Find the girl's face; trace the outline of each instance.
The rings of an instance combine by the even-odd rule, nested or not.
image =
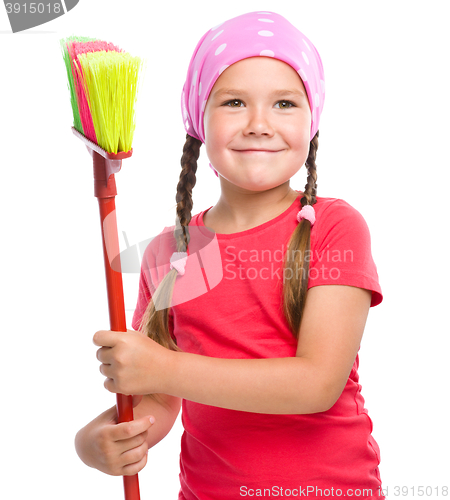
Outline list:
[[[228,67],[215,82],[206,105],[204,117],[205,143],[208,158],[221,177],[222,185],[224,180],[244,190],[255,191],[264,191],[279,186],[288,181],[305,163],[308,156],[310,141],[311,113],[306,91],[300,76],[291,66],[279,60],[268,57],[252,57],[237,62]]]

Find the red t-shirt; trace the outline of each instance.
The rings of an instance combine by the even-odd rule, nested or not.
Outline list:
[[[179,500],[228,500],[251,496],[286,496],[316,498],[327,496],[354,496],[367,499],[383,499],[379,469],[380,451],[372,435],[372,422],[365,408],[357,371],[360,359],[357,355],[347,383],[336,404],[326,412],[302,415],[273,415],[230,410],[182,400],[183,435],[181,440]],[[296,216],[300,206],[298,198],[285,212],[261,225],[235,234],[216,234],[203,225],[204,211],[194,216],[189,224],[190,238],[185,274],[177,276],[169,314],[171,332],[182,351],[220,358],[275,358],[296,356],[297,343],[286,322],[281,307],[284,256],[289,239],[297,224]],[[372,257],[369,228],[361,214],[342,199],[318,197],[315,205],[316,221],[311,231],[311,249],[308,287],[334,284],[355,286],[373,291],[371,307],[378,305],[383,299],[375,264]],[[175,250],[174,227],[169,227],[150,242],[144,254],[141,271],[139,297],[132,324],[136,330],[151,296],[168,271],[170,258]]]

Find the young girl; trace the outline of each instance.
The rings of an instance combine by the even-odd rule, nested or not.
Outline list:
[[[86,464],[112,475],[133,475],[145,467],[148,451],[170,431],[182,405],[183,436],[181,442],[179,499],[226,500],[248,496],[352,496],[368,499],[383,499],[379,469],[380,455],[358,381],[358,351],[369,310],[383,299],[372,254],[369,229],[362,215],[342,199],[316,196],[316,158],[319,122],[324,102],[324,75],[320,56],[311,41],[283,17],[273,12],[251,12],[228,20],[205,33],[193,53],[182,95],[182,114],[187,133],[177,191],[177,222],[150,242],[143,257],[137,306],[129,332],[98,331],[94,337],[106,389],[114,393],[135,394],[135,421],[116,425],[115,407],[108,410],[79,431],[76,438],[77,453]],[[192,216],[192,192],[202,143],[220,181],[221,195],[216,205]],[[304,193],[290,187],[290,179],[306,163],[308,174]]]

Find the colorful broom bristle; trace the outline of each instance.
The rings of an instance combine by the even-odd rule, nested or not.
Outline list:
[[[94,41],[97,39],[86,37],[80,37],[72,36],[65,39],[60,39],[60,44],[66,68],[67,75],[74,121],[73,125],[75,129],[84,134],[82,123],[80,117],[79,108],[77,100],[77,83],[74,74],[73,63],[71,53],[72,52],[71,48],[73,43],[88,42]]]
[[[83,82],[97,137],[97,144],[110,153],[116,153],[120,151],[127,151],[131,149],[135,126],[135,116],[134,109],[136,101],[139,77],[143,64],[140,58],[131,56],[128,52],[101,51],[81,54],[77,57],[82,68]]]
[[[88,138],[110,153],[116,153],[120,151],[130,151],[135,127],[134,108],[136,100],[139,73],[143,65],[142,60],[129,54],[110,43],[93,39],[85,39],[76,41],[72,36],[66,45],[73,81],[73,93],[75,94],[79,119],[79,128],[77,128],[74,109],[74,127]]]
[[[78,58],[79,55],[100,51],[120,51],[122,50],[110,43],[98,40],[88,42],[73,42],[68,48],[72,64],[72,71],[76,85],[77,99],[80,117],[85,136],[92,141],[97,143],[96,133],[88,103],[86,92],[84,88],[82,72]]]

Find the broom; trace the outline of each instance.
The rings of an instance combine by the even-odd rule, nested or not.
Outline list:
[[[131,156],[133,151],[131,147],[135,126],[135,116],[134,107],[136,102],[138,82],[144,63],[140,58],[134,57],[110,43],[91,38],[71,36],[60,41],[68,79],[74,122],[72,131],[86,146],[93,159],[94,181],[94,194],[98,199],[100,214],[110,325],[112,331],[127,332],[115,206],[116,187],[114,174],[120,171],[123,159]],[[117,410],[119,423],[133,420],[132,396],[117,395]],[[140,500],[138,475],[123,477],[125,500]]]

